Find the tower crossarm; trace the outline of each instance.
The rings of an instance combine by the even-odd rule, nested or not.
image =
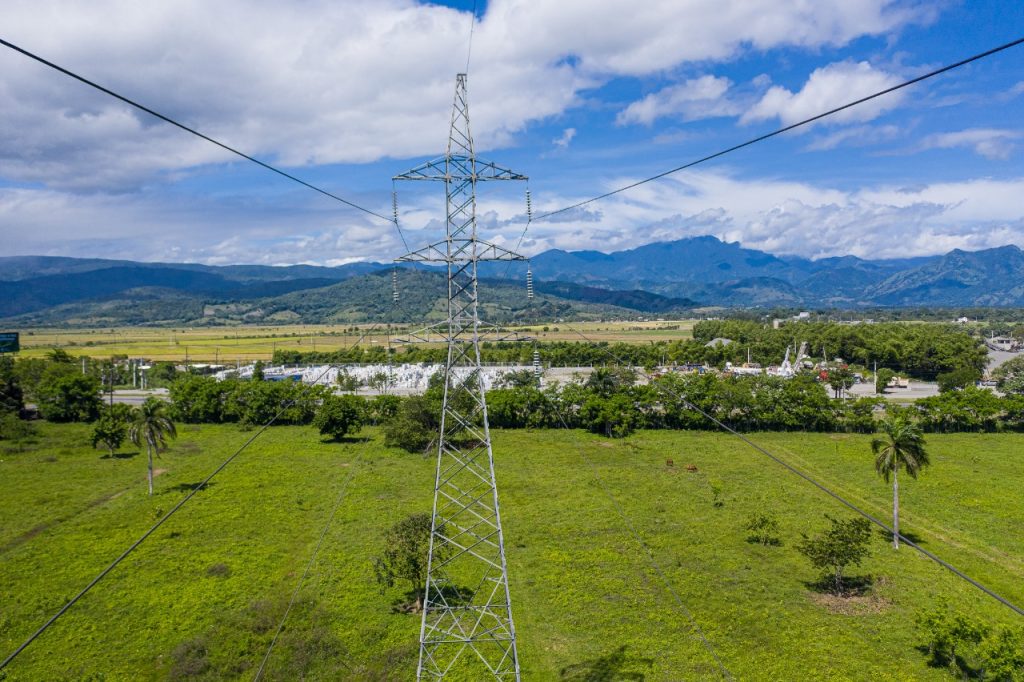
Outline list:
[[[483,240],[470,238],[454,238],[450,240],[440,241],[404,255],[395,260],[401,262],[433,262],[446,263],[488,261],[522,261],[524,257],[500,246]]]
[[[495,180],[522,181],[528,180],[527,176],[482,159],[458,155],[450,157],[442,157],[424,163],[399,175],[394,176],[392,180],[414,180],[425,181],[462,182],[466,181],[477,182]]]

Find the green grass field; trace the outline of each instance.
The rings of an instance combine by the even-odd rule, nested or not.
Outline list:
[[[250,326],[199,328],[128,327],[85,329],[64,329],[42,328],[21,330],[21,357],[43,357],[53,349],[60,348],[76,356],[84,355],[99,359],[119,355],[157,360],[177,361],[230,363],[270,359],[274,350],[331,351],[350,347],[375,325],[333,325]],[[661,340],[686,339],[692,337],[693,320],[648,322],[575,322],[571,325],[596,341],[639,343]],[[582,341],[580,334],[552,322],[544,332],[545,325],[517,327],[544,341]],[[378,325],[362,340],[363,344],[387,344],[385,329]]]
[[[808,588],[817,576],[793,547],[801,532],[825,527],[824,513],[847,515],[839,505],[727,434],[644,432],[620,442],[567,431],[496,431],[494,442],[514,608],[524,680],[559,680],[564,668],[591,673],[573,680],[720,680],[714,660],[696,636],[683,609],[689,611],[736,680],[945,680],[949,673],[927,667],[914,621],[918,614],[943,604],[997,623],[1014,623],[1021,618],[905,547],[896,553],[879,534],[870,557],[856,574],[873,576],[874,586],[867,597],[835,601]],[[311,427],[275,427],[266,433],[4,671],[8,680],[251,679],[342,485],[346,496],[270,664],[268,679],[410,680],[414,672],[419,616],[391,612],[403,589],[379,593],[370,566],[385,530],[405,515],[430,509],[433,460],[384,448],[374,429],[363,432],[369,440],[326,444]],[[250,435],[232,426],[182,427],[179,438],[160,461],[155,496],[146,496],[144,456],[109,459],[87,446],[88,426],[42,424],[35,444],[0,443],[0,657],[8,653]],[[1024,602],[1024,435],[958,435],[929,437],[934,465],[919,479],[901,485],[904,529],[932,550],[1018,604]],[[757,434],[754,439],[845,493],[883,520],[890,514],[891,491],[873,472],[866,436],[817,434]],[[770,509],[780,517],[782,547],[748,544],[743,526],[755,509]],[[616,510],[605,487],[644,539],[682,605],[677,602]],[[713,505],[713,487],[719,488],[722,506]]]

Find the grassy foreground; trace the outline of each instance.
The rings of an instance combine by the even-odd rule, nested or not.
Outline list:
[[[568,431],[495,431],[495,449],[512,592],[524,680],[605,679],[688,680],[721,679],[714,661],[684,613],[688,610],[735,679],[945,680],[948,673],[928,668],[913,620],[921,612],[944,605],[1002,624],[1021,618],[907,548],[894,552],[880,535],[858,575],[874,578],[868,596],[836,601],[808,588],[817,576],[793,547],[801,530],[815,532],[826,525],[822,513],[847,515],[838,504],[731,437],[720,434],[645,432],[620,442]],[[386,528],[411,512],[429,511],[434,461],[383,448],[375,430],[364,431],[369,440],[325,444],[311,427],[273,427],[4,671],[13,680],[252,679],[339,491],[348,482],[337,516],[269,665],[269,679],[410,679],[414,673],[419,617],[391,612],[403,589],[379,593],[369,566]],[[183,427],[179,438],[160,461],[156,495],[146,496],[144,458],[126,451],[112,460],[87,447],[88,427],[43,425],[34,445],[0,445],[0,658],[15,647],[250,435],[230,426]],[[1024,459],[1020,435],[932,435],[929,439],[934,464],[919,481],[901,481],[904,530],[951,562],[1018,604],[1024,601]],[[891,492],[873,473],[866,436],[821,434],[757,434],[754,439],[836,487],[882,519],[888,516]],[[756,508],[778,514],[783,544],[775,548],[749,544],[743,526]],[[610,501],[607,489],[648,545],[679,600],[668,590]]]

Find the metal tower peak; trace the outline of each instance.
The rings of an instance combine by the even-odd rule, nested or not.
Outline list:
[[[476,182],[495,180],[526,180],[525,176],[476,158],[471,134],[465,74],[458,73],[446,155],[399,175],[394,180],[444,181],[446,193],[446,239],[411,252],[397,260],[446,263],[448,275],[448,320],[439,326],[448,347],[443,405],[438,445],[428,571],[421,625],[417,680],[438,680],[450,673],[461,679],[520,680],[520,673],[486,403],[480,360],[480,339],[486,328],[479,319],[477,264],[483,260],[524,260],[520,255],[476,237]]]

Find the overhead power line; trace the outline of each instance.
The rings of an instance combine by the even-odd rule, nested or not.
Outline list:
[[[470,29],[467,44],[467,54],[465,72],[468,76],[469,71],[474,27],[476,22],[477,2],[474,0],[471,12]]]
[[[728,154],[801,127],[872,100],[921,82],[1006,50],[1024,43],[1023,37],[994,48],[931,71],[922,75],[795,123],[778,129],[690,162],[599,195],[544,214],[532,219],[537,221],[593,203]]]
[[[640,372],[660,390],[682,402],[684,406],[696,412],[723,430],[735,436],[748,445],[842,504],[891,535],[895,533],[891,527],[806,473],[797,468],[723,422],[714,417],[679,393],[660,383],[654,382],[651,376],[641,368]],[[1020,615],[1024,617],[1024,609],[1000,595],[933,553],[925,549],[902,534],[895,534],[909,546],[931,560]],[[611,358],[621,365],[627,364],[607,347],[594,346],[600,348]],[[581,331],[570,325],[564,325],[592,345],[597,343]]]
[[[0,37],[0,44],[7,47],[123,102],[202,139],[255,164],[357,210],[390,223],[395,223],[391,219],[310,183],[234,148],[129,98],[99,84],[12,43]]]

